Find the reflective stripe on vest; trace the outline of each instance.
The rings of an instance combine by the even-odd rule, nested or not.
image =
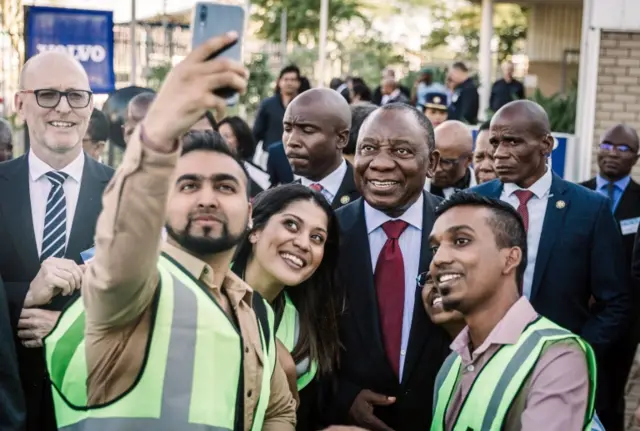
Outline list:
[[[59,429],[67,431],[156,430],[214,431],[239,430],[238,418],[242,419],[244,394],[238,394],[239,384],[242,377],[243,343],[238,331],[229,318],[203,287],[172,260],[163,256],[159,260],[160,283],[153,305],[152,328],[142,369],[132,387],[116,399],[104,405],[87,408],[87,366],[84,335],[84,309],[82,300],[77,300],[62,313],[54,329],[45,339],[45,352],[48,371],[51,377],[56,417]],[[262,350],[264,367],[259,398],[251,430],[261,430],[269,398],[271,376],[276,363],[274,342],[272,338],[268,351]],[[273,328],[274,320],[273,312],[267,305],[269,325]],[[264,333],[260,327],[263,350],[267,346]]]
[[[514,345],[504,345],[493,355],[476,376],[462,406],[452,430],[500,431],[511,406],[535,366],[547,343],[570,339],[575,340],[585,353],[590,379],[590,392],[587,409],[585,414],[584,429],[590,431],[594,410],[596,383],[596,371],[595,356],[590,346],[579,337],[544,318],[539,318],[528,326]],[[443,431],[445,427],[445,419],[449,404],[457,386],[461,369],[461,359],[454,351],[444,363],[436,379],[434,395],[432,431]]]
[[[277,329],[276,336],[290,353],[293,352],[299,337],[299,328],[300,328],[298,311],[286,291],[284,294],[285,304],[281,320]],[[297,378],[297,389],[299,391],[306,387],[313,379],[317,372],[317,361],[311,361],[309,369]]]

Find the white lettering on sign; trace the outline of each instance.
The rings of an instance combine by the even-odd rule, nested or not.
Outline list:
[[[91,61],[97,63],[104,61],[106,57],[106,52],[105,48],[99,45],[67,45],[45,44],[37,44],[36,47],[38,53],[49,51],[65,52],[71,55],[80,62],[84,62]]]

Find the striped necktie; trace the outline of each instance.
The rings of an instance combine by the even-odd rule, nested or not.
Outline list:
[[[50,257],[55,257],[60,258],[64,257],[66,246],[66,232],[67,228],[66,223],[66,199],[64,193],[63,185],[68,176],[65,172],[50,171],[46,175],[52,186],[48,196],[44,226],[42,246],[42,252],[39,258],[41,262]]]

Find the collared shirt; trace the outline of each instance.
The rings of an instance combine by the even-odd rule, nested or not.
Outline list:
[[[43,236],[47,202],[49,193],[52,187],[51,183],[46,176],[47,173],[56,170],[37,157],[31,149],[28,155],[29,177],[29,186],[33,226],[38,253],[39,256],[42,251]],[[66,204],[66,243],[68,244],[79,195],[80,188],[85,160],[85,152],[81,152],[71,163],[58,171],[69,174],[63,185]]]
[[[167,180],[173,175],[180,151],[165,154],[156,152],[142,143],[137,130],[129,142],[122,163],[105,191],[103,198],[103,210],[96,227],[96,254],[84,273],[82,293],[86,311],[86,326],[85,333],[88,370],[88,405],[105,403],[123,394],[135,381],[143,365],[147,343],[153,326],[151,304],[156,291],[159,275],[157,268],[158,252],[161,245],[160,233],[164,224],[170,186]],[[244,429],[249,430],[253,422],[261,388],[263,368],[263,359],[258,322],[251,303],[252,289],[231,271],[226,272],[221,286],[214,285],[214,269],[203,261],[182,250],[165,243],[162,248],[196,278],[206,285],[215,300],[227,314],[235,316],[244,345],[243,360],[244,390]],[[296,422],[295,401],[292,397],[284,370],[277,363],[271,379],[270,395],[263,430],[273,431],[280,430],[293,431]]]
[[[390,100],[394,100],[400,96],[401,92],[400,88],[396,88],[391,94],[382,96],[381,104],[383,105],[389,103]]]
[[[530,298],[534,275],[535,265],[539,247],[548,200],[550,196],[550,190],[553,178],[551,169],[547,166],[547,171],[537,182],[527,189],[534,193],[527,205],[529,216],[527,239],[528,248],[527,253],[527,266],[524,275],[523,292],[526,297]],[[517,209],[519,205],[519,201],[517,197],[514,193],[519,190],[524,190],[511,182],[504,185],[500,199],[510,204]]]
[[[301,184],[302,184],[308,187],[312,184],[320,184],[323,188],[322,193],[329,203],[332,203],[338,193],[339,190],[347,170],[347,165],[345,160],[343,159],[339,167],[320,181],[312,181],[306,178],[300,176]]]
[[[418,200],[406,210],[404,214],[395,219],[372,207],[368,203],[364,203],[365,218],[368,235],[371,257],[372,268],[375,276],[376,263],[384,245],[387,240],[387,236],[382,228],[382,224],[391,220],[402,220],[410,224],[399,238],[399,245],[402,252],[404,265],[404,286],[405,290],[399,374],[399,380],[402,380],[403,371],[409,339],[415,302],[416,282],[416,277],[419,271],[420,253],[422,242],[423,212],[424,197],[421,193]]]
[[[505,422],[505,431],[562,431],[582,429],[589,396],[589,377],[585,354],[574,340],[564,340],[546,345],[530,376],[512,404]],[[461,372],[459,376],[445,416],[445,430],[450,431],[472,386],[473,382],[486,364],[502,345],[517,343],[526,326],[539,316],[526,298],[521,297],[509,310],[493,329],[483,343],[471,352],[472,345],[468,327],[464,328],[449,347],[461,357]]]
[[[618,205],[623,194],[631,180],[631,176],[626,176],[617,181],[614,182],[612,212],[616,212],[615,211]],[[609,197],[608,188],[609,181],[605,179],[599,174],[596,177],[596,191],[606,197]]]

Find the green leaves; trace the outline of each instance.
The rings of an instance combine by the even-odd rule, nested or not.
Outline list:
[[[252,55],[250,62],[245,66],[250,70],[247,92],[241,96],[240,102],[244,105],[250,115],[256,112],[262,100],[272,95],[274,90],[273,83],[274,78],[270,72],[268,65],[268,55],[258,53]]]
[[[432,5],[432,19],[434,27],[422,49],[430,50],[447,45],[456,46],[460,57],[466,59],[476,59],[479,52],[481,17],[481,6],[470,4],[455,8],[444,2]],[[500,4],[494,7],[494,36],[498,42],[498,58],[501,62],[520,50],[521,44],[526,38],[527,30],[526,9],[516,5]]]
[[[287,9],[287,38],[291,41],[305,45],[311,42],[316,42],[319,36],[320,18],[320,0],[255,0],[251,2],[256,11],[251,18],[259,24],[258,36],[273,42],[279,42],[282,10]],[[361,13],[362,3],[358,0],[329,0],[329,12],[328,35],[330,40],[335,40],[335,31],[342,24],[357,18],[366,23],[366,19]]]
[[[553,132],[573,134],[575,131],[575,127],[577,100],[577,82],[574,81],[566,94],[558,93],[550,96],[546,96],[542,94],[538,88],[530,98],[530,99],[539,104],[543,107],[549,116],[551,128]]]

